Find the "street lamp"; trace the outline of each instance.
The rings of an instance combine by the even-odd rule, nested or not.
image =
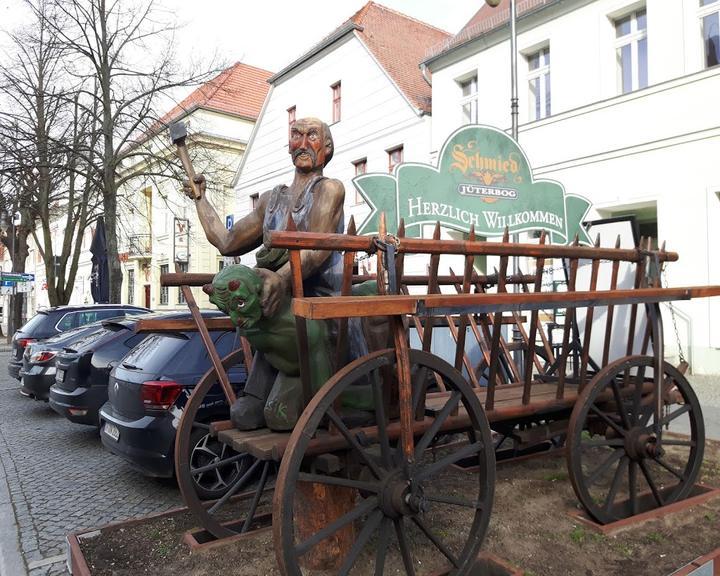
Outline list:
[[[517,18],[516,7],[516,0],[510,0],[510,4],[509,8],[510,32],[511,66],[511,135],[513,139],[517,141],[518,137],[518,114],[519,110],[518,97],[517,74],[517,37],[516,22]],[[498,6],[502,0],[485,0],[486,4],[494,8]]]

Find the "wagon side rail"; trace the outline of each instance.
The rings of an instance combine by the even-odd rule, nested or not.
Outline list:
[[[551,365],[548,373],[538,375],[556,383],[556,399],[566,397],[565,384],[570,381],[580,392],[599,363],[590,356],[590,342],[595,308],[606,307],[605,330],[601,365],[608,363],[608,349],[612,334],[613,315],[619,305],[629,305],[629,327],[625,352],[647,354],[651,345],[655,356],[662,360],[662,330],[657,303],[720,295],[720,286],[698,286],[663,288],[659,286],[659,270],[664,263],[678,260],[678,254],[664,250],[651,250],[649,238],[633,249],[607,248],[574,244],[569,246],[546,245],[544,235],[538,244],[509,243],[507,236],[500,243],[470,240],[441,240],[436,232],[434,239],[418,239],[392,235],[378,235],[369,237],[295,232],[274,232],[271,245],[298,253],[302,250],[331,250],[378,253],[391,242],[396,261],[409,253],[430,255],[427,294],[411,294],[401,288],[398,293],[368,297],[348,296],[294,299],[293,311],[300,318],[321,319],[375,316],[408,316],[415,325],[432,327],[434,322],[442,318],[454,325],[453,335],[457,343],[456,368],[461,369],[464,340],[458,335],[474,322],[478,332],[477,338],[490,367],[484,404],[488,411],[494,410],[495,392],[499,382],[497,361],[513,362],[501,344],[500,327],[509,320],[521,329],[525,346],[533,348],[539,334]],[[440,294],[437,260],[441,255],[462,255],[467,263],[476,255],[498,256],[501,265],[489,292],[472,280],[473,268],[466,265],[463,275],[450,274],[458,294]],[[555,358],[542,332],[538,316],[539,311],[566,309],[562,343]],[[554,259],[562,260],[568,269],[567,292],[542,291],[542,273],[545,263]],[[533,376],[539,360],[532,348],[524,359],[522,368],[511,381],[522,388],[522,405],[531,404],[531,391],[538,378]],[[535,273],[516,278],[523,292],[507,292],[507,262],[512,255],[535,259]],[[625,262],[632,266],[633,288],[618,289],[618,269]],[[589,287],[579,290],[575,280],[581,261],[590,265]],[[597,289],[601,262],[610,268],[609,289]],[[585,309],[585,327],[580,331],[575,314],[579,308]],[[378,277],[385,278],[389,273],[378,260]],[[521,313],[530,313],[529,329],[525,330]],[[647,311],[648,321],[643,327],[639,318],[640,311]],[[401,272],[395,280],[397,286],[407,286]],[[428,347],[428,340],[421,334],[424,349]],[[636,331],[642,341],[637,351]],[[568,364],[572,364],[572,374],[567,374]]]

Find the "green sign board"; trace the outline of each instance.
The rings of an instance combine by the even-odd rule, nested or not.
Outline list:
[[[353,183],[372,210],[359,229],[360,234],[377,233],[380,213],[385,212],[388,231],[396,231],[400,218],[404,220],[407,236],[421,237],[422,225],[438,222],[445,227],[467,233],[473,226],[477,235],[486,237],[501,236],[506,228],[512,233],[534,230],[546,230],[553,243],[565,244],[571,242],[577,234],[581,243],[592,243],[581,224],[590,207],[590,202],[581,196],[566,194],[561,184],[552,180],[534,179],[525,153],[514,140],[502,131],[492,127],[473,125],[459,128],[446,141],[440,153],[438,167],[416,163],[403,163],[397,167],[394,174],[365,174],[354,178]]]

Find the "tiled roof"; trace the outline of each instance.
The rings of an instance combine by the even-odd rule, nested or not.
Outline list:
[[[474,39],[509,22],[510,6],[510,0],[501,0],[500,4],[494,8],[483,2],[481,7],[476,13],[456,35],[433,46],[425,55],[426,61],[436,58],[443,53]],[[555,4],[559,0],[517,0],[516,9],[518,17],[550,4]]]
[[[431,112],[431,88],[423,77],[419,66],[429,47],[451,38],[449,33],[371,1],[302,56],[293,62],[270,79],[271,84],[276,81],[319,52],[346,34],[354,31],[414,107],[424,112]]]
[[[269,88],[267,81],[272,74],[268,71],[239,62],[223,71],[213,79],[196,89],[160,119],[160,124],[166,124],[198,108],[234,115],[254,120],[258,117]]]
[[[417,108],[426,112],[431,112],[431,87],[423,77],[419,65],[429,47],[450,37],[449,33],[370,1],[349,20],[363,28],[357,32],[368,48],[405,95]]]

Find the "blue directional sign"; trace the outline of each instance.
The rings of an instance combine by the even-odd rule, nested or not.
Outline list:
[[[234,215],[231,214],[226,216],[226,228],[229,230],[233,227],[234,223]]]

